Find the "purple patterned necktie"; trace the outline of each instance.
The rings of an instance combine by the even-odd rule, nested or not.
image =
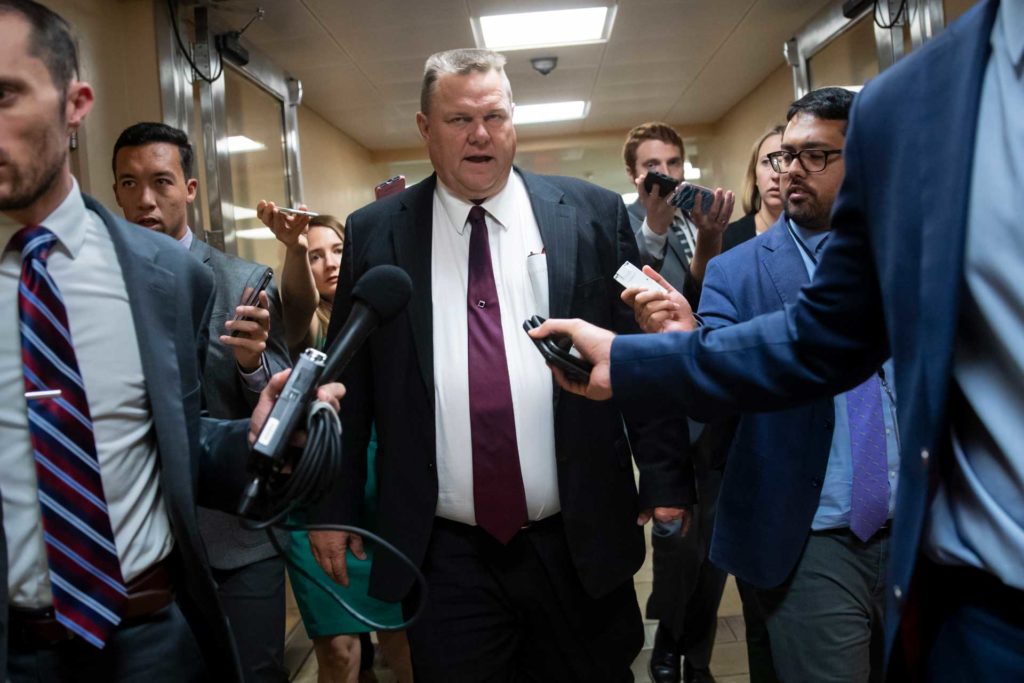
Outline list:
[[[469,399],[472,449],[474,506],[477,524],[500,542],[506,545],[528,520],[523,480],[520,465],[509,376],[496,286],[492,266],[484,208],[475,205],[468,214],[471,227],[467,305]]]
[[[62,296],[47,270],[47,259],[57,239],[46,227],[28,226],[16,233],[7,247],[22,252],[22,267],[18,301],[25,392],[60,390],[60,396],[49,398],[27,398],[29,429],[37,476],[43,533],[56,618],[63,626],[100,649],[119,623],[126,592],[102,486],[90,412],[74,349]]]
[[[853,477],[851,499],[851,512],[850,529],[861,541],[867,541],[887,521],[889,491],[886,440],[879,377],[875,374],[865,382],[846,393],[852,456]]]

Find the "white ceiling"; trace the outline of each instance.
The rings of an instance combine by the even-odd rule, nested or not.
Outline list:
[[[521,104],[578,99],[591,100],[590,116],[579,121],[519,126],[519,140],[627,128],[645,120],[658,119],[681,125],[714,122],[783,62],[782,45],[829,0],[620,0],[610,40],[602,44],[506,52],[515,101]],[[222,22],[243,25],[246,10],[263,7],[267,16],[244,33],[244,39],[304,83],[304,103],[371,151],[419,146],[414,120],[418,105],[420,79],[425,58],[436,51],[474,45],[470,16],[609,4],[608,0],[217,0],[210,4]],[[558,69],[544,77],[531,69],[530,57],[557,55]]]

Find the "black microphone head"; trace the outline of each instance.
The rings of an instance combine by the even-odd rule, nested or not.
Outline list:
[[[363,303],[376,313],[381,322],[389,320],[405,308],[411,296],[412,284],[408,274],[399,267],[391,265],[378,265],[365,272],[354,285],[351,297]]]

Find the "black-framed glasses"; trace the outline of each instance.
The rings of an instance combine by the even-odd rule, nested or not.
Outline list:
[[[825,150],[821,149],[806,149],[798,152],[780,151],[773,152],[767,155],[772,167],[776,173],[787,173],[794,162],[798,160],[803,169],[809,173],[816,173],[824,171],[833,155],[842,155],[842,149]]]

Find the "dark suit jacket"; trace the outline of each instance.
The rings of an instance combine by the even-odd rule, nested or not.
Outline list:
[[[196,504],[232,508],[237,501],[245,484],[248,420],[222,421],[201,417],[202,389],[200,381],[207,345],[207,323],[213,303],[213,282],[208,270],[186,254],[174,240],[116,218],[93,199],[85,195],[86,206],[100,216],[108,228],[121,267],[130,301],[157,441],[161,493],[169,516],[176,546],[170,558],[177,601],[195,635],[212,679],[231,681],[241,680],[237,652],[211,577],[196,518]],[[7,552],[0,536],[0,632],[0,671],[6,671],[7,617]],[[115,353],[119,340],[111,340],[111,353]]]
[[[664,258],[659,265],[656,258],[646,250],[646,243],[642,234],[642,226],[646,215],[644,207],[638,200],[626,206],[630,224],[636,239],[642,265],[649,265],[654,268],[679,291],[684,295],[693,310],[698,309],[701,292],[701,283],[694,278],[690,269],[690,261],[686,258],[685,248],[679,235],[672,230],[668,232],[667,245]]]
[[[901,467],[889,567],[889,598],[886,622],[887,646],[892,646],[904,612],[928,504],[929,471],[949,457],[947,408],[956,328],[964,287],[964,248],[968,205],[963,199],[970,185],[980,94],[998,2],[991,0],[976,5],[937,37],[871,81],[854,100],[844,153],[846,176],[834,208],[831,237],[811,286],[803,289],[796,305],[740,325],[688,335],[664,335],[639,342],[620,337],[613,347],[612,375],[618,400],[626,408],[640,396],[709,415],[738,410],[778,409],[850,389],[868,377],[889,355],[893,357],[898,408],[901,442]]]
[[[758,587],[770,588],[784,582],[800,557],[816,511],[830,451],[834,422],[834,405],[831,398],[823,398],[787,410],[745,414],[740,419],[727,458],[711,549],[711,560],[724,570]],[[795,302],[802,286],[809,282],[804,262],[781,217],[769,231],[711,260],[705,276],[700,311],[704,324],[711,329],[732,325],[765,313],[782,309],[785,304]]]
[[[332,339],[349,314],[351,284],[373,265],[395,264],[407,271],[414,285],[409,308],[374,333],[342,375],[348,391],[341,410],[349,472],[338,495],[329,497],[321,516],[341,521],[354,521],[362,495],[366,464],[364,455],[373,423],[378,437],[379,532],[418,564],[423,560],[434,521],[438,489],[435,455],[435,405],[432,339],[431,269],[431,225],[436,177],[431,177],[402,193],[367,206],[349,216],[342,272],[329,335]],[[642,417],[630,422],[631,444],[624,434],[621,416],[609,402],[596,403],[556,390],[554,397],[556,456],[563,521],[570,551],[585,589],[594,596],[601,596],[630,579],[644,559],[644,539],[635,517],[640,508],[689,504],[693,497],[692,468],[687,467],[685,422],[678,418],[654,420]],[[619,299],[620,288],[611,277],[625,259],[637,263],[637,249],[620,196],[579,180],[519,172],[526,186],[545,246],[548,266],[551,317],[579,317],[622,332],[637,332],[631,311]],[[373,564],[370,593],[390,601],[404,597],[413,577],[388,553],[378,553]],[[631,445],[641,473],[638,497],[630,460]]]
[[[194,237],[190,247],[192,255],[207,265],[214,277],[215,289],[213,308],[208,327],[209,344],[203,382],[206,407],[212,417],[228,419],[248,418],[260,395],[250,390],[239,376],[233,350],[219,341],[219,336],[225,333],[225,321],[233,319],[246,285],[254,286],[267,267],[225,253]],[[245,530],[237,516],[204,508],[200,510],[200,525],[202,536],[207,545],[211,565],[219,569],[233,569],[273,556],[276,552],[265,532]],[[278,293],[272,282],[267,291],[270,302],[271,324],[264,357],[272,374],[290,366],[285,340]],[[278,536],[283,543],[288,537],[283,531]]]

